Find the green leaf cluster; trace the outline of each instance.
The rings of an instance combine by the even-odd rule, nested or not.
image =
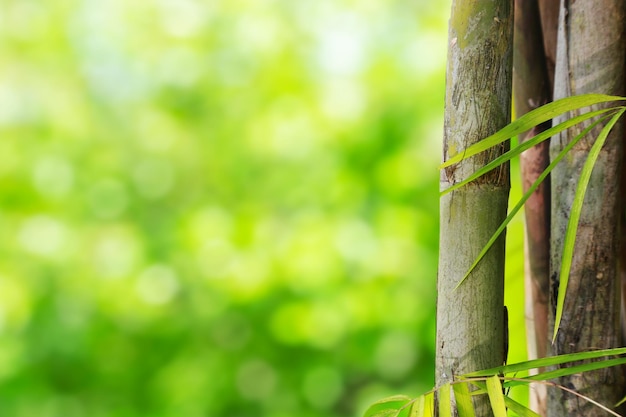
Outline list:
[[[525,151],[560,132],[587,120],[593,121],[565,146],[511,210],[504,221],[486,244],[457,286],[461,285],[488,251],[523,205],[556,166],[581,139],[585,137],[600,123],[607,122],[594,142],[577,183],[577,188],[570,214],[566,232],[559,276],[559,284],[553,340],[555,339],[560,325],[578,225],[585,194],[594,165],[610,131],[626,110],[622,105],[594,111],[588,111],[564,121],[522,142],[463,180],[442,191],[442,195],[453,191],[467,184]],[[499,131],[455,155],[440,165],[441,169],[460,162],[529,130],[564,113],[585,108],[597,104],[625,100],[624,97],[595,94],[586,94],[559,99],[533,110],[514,121]]]
[[[572,392],[569,388],[551,382],[554,378],[626,364],[626,348],[617,348],[598,351],[576,353],[532,360],[470,373],[456,377],[454,381],[447,383],[416,398],[399,395],[383,399],[375,403],[365,412],[364,417],[434,417],[434,395],[437,395],[439,416],[448,417],[453,415],[452,411],[454,406],[460,417],[472,417],[476,416],[472,400],[473,396],[488,395],[492,411],[495,417],[507,417],[509,409],[514,415],[522,417],[538,417],[534,411],[512,399],[508,393],[510,388],[523,386],[528,387],[534,383],[542,383]],[[590,402],[615,416],[619,414],[583,395],[573,392],[583,400]],[[540,368],[556,367],[556,370],[537,372]],[[535,373],[529,375],[530,371],[535,371]]]
[[[471,400],[472,396],[487,394],[495,417],[507,417],[507,409],[519,416],[537,417],[536,413],[509,397],[508,390],[513,387],[528,386],[533,383],[543,383],[568,391],[616,416],[606,405],[599,404],[592,399],[550,381],[560,377],[625,364],[626,358],[626,347],[599,351],[583,352],[538,359],[465,374],[448,383],[414,399],[402,395],[380,400],[366,411],[365,417],[425,417],[434,415],[433,400],[437,394],[439,416],[450,417],[454,406],[461,417],[473,417],[475,413]],[[477,178],[554,135],[582,122],[590,120],[587,127],[566,145],[510,211],[507,217],[484,247],[457,286],[462,284],[528,199],[556,166],[574,147],[582,139],[601,123],[605,123],[592,146],[580,176],[569,219],[563,249],[554,333],[556,338],[563,309],[578,224],[586,190],[594,165],[610,131],[626,110],[622,105],[580,113],[518,144],[465,179],[441,191],[441,195],[451,192],[469,184]],[[589,94],[561,99],[538,108],[517,119],[499,131],[451,157],[439,167],[449,167],[529,130],[564,113],[585,108],[597,104],[625,100],[625,97]]]

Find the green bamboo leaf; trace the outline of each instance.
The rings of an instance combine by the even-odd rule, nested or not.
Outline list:
[[[438,393],[439,415],[441,417],[452,417],[451,406],[450,387],[451,389],[450,383],[447,383],[439,388]]]
[[[494,375],[486,380],[486,385],[488,394],[493,412],[495,417],[507,417],[507,413],[506,409],[504,396],[503,392],[502,385],[498,376]]]
[[[459,417],[475,417],[471,396],[468,386],[466,382],[461,382],[453,384],[453,390],[457,407]]]
[[[546,104],[527,113],[509,124],[499,131],[464,150],[452,156],[439,167],[441,169],[449,166],[475,155],[524,132],[563,113],[600,103],[612,101],[626,100],[624,97],[595,94],[586,94],[564,98]]]
[[[508,408],[517,414],[522,417],[542,417],[530,409],[512,399],[504,394],[504,400],[507,408]],[[469,380],[466,382],[474,384],[478,389],[478,390],[472,392],[472,394],[483,394],[487,392],[487,388],[483,378],[479,380]],[[531,381],[525,381],[525,385],[530,385]],[[505,383],[502,385],[506,387]],[[489,376],[493,377],[494,375]]]
[[[581,139],[585,136],[597,125],[612,115],[608,115],[601,118],[593,123],[574,138],[572,139],[540,175],[522,197],[510,211],[505,219],[482,249],[466,273],[455,287],[455,289],[461,285],[482,259],[493,245],[515,216],[521,209],[525,203],[555,167],[575,145]]]
[[[612,118],[602,130],[590,150],[580,175],[574,199],[570,213],[564,241],[561,263],[560,279],[558,291],[556,314],[553,337],[553,344],[556,339],[562,316],[565,296],[571,268],[576,235],[584,198],[591,174],[596,161],[610,131],[622,115],[626,110],[622,109]]]
[[[566,391],[573,395],[574,395],[583,400],[592,404],[601,409],[607,413],[617,417],[622,417],[621,415],[615,412],[604,405],[596,401],[591,398],[576,391],[577,390],[570,389],[558,384],[550,383],[554,387]],[[505,396],[505,401],[507,406],[512,410],[517,407],[515,404],[515,401]],[[528,415],[532,417],[539,416],[530,410],[530,414],[526,414],[522,408],[519,408],[519,412],[524,413],[519,415]],[[526,384],[531,381],[522,381]],[[525,407],[518,404],[516,404],[521,407]],[[515,380],[510,382],[516,382]],[[517,414],[517,408],[516,411]]]
[[[432,417],[435,415],[434,404],[435,403],[434,398],[434,392],[431,392],[425,396],[425,402],[424,417]]]
[[[426,396],[422,395],[417,398],[416,398],[411,406],[410,411],[410,417],[424,417],[425,405],[425,397]]]
[[[521,417],[541,417],[541,416],[525,406],[506,396],[505,397],[505,402],[508,409],[509,409]]]
[[[510,150],[479,169],[474,173],[464,180],[453,185],[440,192],[440,197],[463,186],[487,173],[536,145],[548,139],[556,134],[581,122],[597,116],[623,108],[619,107],[609,108],[585,113],[565,121],[540,133],[525,141],[520,143]]]
[[[507,374],[523,372],[544,367],[555,366],[571,362],[596,359],[604,357],[626,354],[626,347],[622,348],[617,348],[594,351],[582,352],[553,356],[516,363],[474,372],[462,375],[462,378],[468,378],[492,376],[500,373]]]
[[[505,405],[514,412],[520,416],[525,417],[539,417],[539,415],[505,395],[501,394],[501,390],[495,391],[495,385],[489,388],[487,384],[494,383],[493,378],[498,378],[498,375],[492,375],[487,378],[481,377],[477,379],[470,378],[465,381],[474,385],[479,388],[471,393],[474,394],[484,394],[486,391],[490,396],[492,392],[497,397],[502,395]],[[540,381],[544,378],[534,380],[526,379],[512,378],[499,386],[504,387],[510,387],[520,385],[528,385],[534,382]],[[568,391],[584,400],[588,401],[613,415],[619,416],[603,405],[590,398],[569,389]],[[572,371],[568,371],[568,375],[575,373],[580,373],[582,368],[578,367],[572,367]],[[556,388],[563,389],[567,389],[557,384],[553,384]],[[549,379],[558,378],[553,373]],[[492,410],[495,414],[497,412],[492,404]],[[618,360],[622,361],[626,358],[621,358]],[[621,364],[616,362],[613,366]],[[593,369],[600,369],[599,366]],[[500,415],[494,414],[498,417]]]
[[[562,377],[600,369],[604,369],[609,367],[621,365],[626,363],[626,357],[621,357],[623,358],[609,359],[599,361],[586,363],[565,368],[561,368],[554,370],[541,372],[535,375],[532,375],[522,378],[523,380],[534,381],[545,381]],[[514,386],[522,384],[524,383],[520,381],[516,380],[508,383],[507,386]]]
[[[410,397],[402,395],[396,395],[379,400],[370,406],[365,412],[363,417],[396,417],[400,416],[400,413],[404,411],[406,405],[411,401]]]

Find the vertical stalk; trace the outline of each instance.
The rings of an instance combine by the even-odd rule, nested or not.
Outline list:
[[[545,357],[548,343],[549,252],[550,208],[550,194],[549,181],[544,181],[528,200],[525,205],[525,276],[526,298],[525,309],[527,344],[529,359]],[[518,118],[537,107],[551,101],[552,91],[542,31],[542,24],[538,0],[515,0],[515,22],[514,39],[513,82],[516,116]],[[549,164],[549,144],[546,140],[521,154],[522,191],[526,192]],[[541,415],[546,413],[546,393],[544,385],[537,385],[531,392],[531,408]],[[518,139],[522,142],[550,127],[551,123],[547,122],[521,135]]]
[[[617,226],[622,212],[620,178],[624,149],[623,140],[623,126],[619,124],[609,137],[599,157],[591,177],[581,215],[559,334],[551,349],[553,355],[596,349],[618,347],[620,340],[619,312],[620,282],[618,268],[619,235]],[[562,0],[559,23],[554,99],[585,93],[624,94],[626,3],[622,0]],[[578,144],[552,173],[551,258],[551,327],[554,326],[555,299],[558,286],[564,236],[579,175],[593,141],[598,134],[597,130]],[[623,395],[624,374],[621,368],[615,367],[562,378],[560,383],[609,406],[616,403]],[[548,416],[605,416],[605,412],[560,390],[549,389]],[[584,126],[551,138],[550,155],[555,156]]]
[[[440,248],[438,282],[436,384],[441,385],[452,380],[454,375],[501,365],[504,359],[503,297],[504,287],[504,235],[500,238],[467,279],[459,288],[455,288],[482,248],[506,216],[509,191],[509,165],[505,164],[466,186],[443,196],[440,203]],[[443,157],[444,161],[506,125],[510,120],[511,84],[513,37],[513,0],[453,0],[449,31],[449,42],[445,107]],[[441,172],[440,186],[443,190],[466,177],[508,149],[508,144],[481,153]],[[478,416],[490,415],[490,408],[486,397],[475,400]]]

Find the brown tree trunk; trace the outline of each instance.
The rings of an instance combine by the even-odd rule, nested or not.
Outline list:
[[[544,47],[544,51],[546,59],[546,68],[548,77],[550,84],[550,95],[552,95],[554,88],[554,80],[556,56],[557,40],[558,21],[560,6],[560,0],[538,0],[539,9],[542,31],[542,38]]]
[[[620,177],[623,155],[623,131],[620,123],[609,137],[596,163],[586,195],[578,230],[572,266],[559,333],[550,351],[554,355],[598,349],[617,347],[620,340],[619,312],[620,308],[620,283],[617,265],[619,241],[617,229],[620,219]],[[622,0],[562,0],[559,21],[554,99],[586,93],[624,94],[625,29],[626,2]],[[551,327],[554,323],[556,292],[558,287],[564,236],[579,175],[593,141],[600,130],[596,129],[592,134],[580,142],[552,173],[551,254],[550,272],[552,293],[550,315]],[[612,368],[561,378],[559,383],[608,406],[616,403],[623,396],[624,378],[621,368]],[[556,417],[567,416],[605,416],[606,412],[562,390],[551,388],[549,392],[548,415]],[[579,127],[552,138],[550,153],[552,158],[584,127]]]
[[[525,239],[525,272],[526,304],[525,311],[528,357],[532,359],[546,356],[548,329],[549,255],[550,188],[548,180],[543,182],[525,204],[525,218],[526,222]],[[538,0],[515,0],[514,66],[513,81],[516,116],[517,118],[539,106],[551,101],[551,81],[548,75],[548,65],[545,51]],[[526,192],[549,164],[548,142],[546,141],[528,150],[521,155],[522,190]],[[546,411],[546,392],[544,386],[540,385],[531,390],[531,408],[543,416]],[[550,123],[545,123],[520,136],[520,143],[550,127]]]

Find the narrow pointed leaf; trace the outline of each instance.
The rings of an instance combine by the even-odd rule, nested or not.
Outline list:
[[[483,377],[490,376],[501,373],[506,374],[522,372],[540,368],[559,365],[571,362],[594,359],[610,356],[614,356],[626,354],[626,347],[624,348],[617,348],[594,351],[582,352],[553,356],[516,363],[507,365],[474,372],[462,375],[463,378]]]
[[[519,403],[507,396],[505,396],[505,402],[508,409],[509,409],[521,417],[541,417],[541,416],[525,406]]]
[[[615,107],[589,112],[583,114],[567,120],[538,134],[531,138],[521,143],[476,171],[466,179],[455,184],[440,192],[440,197],[461,187],[487,173],[536,145],[548,139],[556,134],[581,122],[608,112],[613,112],[624,107]]]
[[[456,286],[457,289],[465,280],[486,254],[522,207],[524,203],[528,200],[539,186],[556,166],[575,145],[581,139],[597,125],[611,116],[606,116],[594,122],[568,143],[565,147],[540,175],[522,197],[510,211],[505,219],[482,249],[466,273]]]
[[[426,417],[434,417],[435,413],[434,406],[434,392],[429,392],[425,397],[425,401],[424,412],[423,416]]]
[[[496,375],[488,378],[486,382],[487,390],[493,412],[495,417],[507,417],[507,414],[502,386],[499,377]]]
[[[548,380],[595,370],[626,364],[626,357],[623,358],[611,359],[577,365],[565,368],[561,368],[550,371],[546,371],[533,375],[525,377],[522,379],[532,381],[544,381]],[[520,385],[516,382],[521,382],[521,381],[511,381],[508,386]]]
[[[410,397],[402,395],[397,395],[382,399],[371,405],[364,414],[364,417],[398,417],[406,405],[411,401]]]
[[[410,411],[410,417],[424,417],[425,401],[425,397],[426,396],[422,395],[417,398],[416,398],[411,406]]]
[[[461,382],[453,384],[453,389],[454,395],[459,417],[475,417],[471,396],[466,382]]]
[[[626,98],[622,97],[597,94],[584,94],[560,99],[537,108],[527,113],[514,121],[499,131],[451,157],[439,167],[444,168],[459,162],[464,159],[468,158],[507,140],[563,113],[603,102],[625,100]]]
[[[606,406],[600,403],[585,395],[580,393],[573,389],[568,388],[562,385],[556,384],[550,384],[555,388],[565,391],[577,397],[581,400],[588,402],[601,409],[605,412],[616,417],[621,417],[623,416],[615,412]],[[513,410],[516,406],[515,401],[505,396],[505,402],[508,407]],[[531,417],[539,416],[536,413],[532,412]],[[521,381],[526,384],[531,381]],[[516,379],[510,382],[518,382]]]
[[[431,391],[426,394],[416,398],[411,407],[409,417],[434,417],[434,391]]]
[[[586,191],[592,171],[601,149],[604,144],[609,133],[613,127],[626,110],[623,109],[614,116],[611,119],[599,134],[590,151],[581,172],[572,206],[564,240],[558,291],[555,324],[554,323],[553,344],[556,338],[562,317],[564,301],[571,268],[575,241],[580,217]]]
[[[438,395],[439,415],[441,417],[452,417],[451,406],[450,388],[450,383],[446,383],[446,384],[440,387],[438,391]]]

